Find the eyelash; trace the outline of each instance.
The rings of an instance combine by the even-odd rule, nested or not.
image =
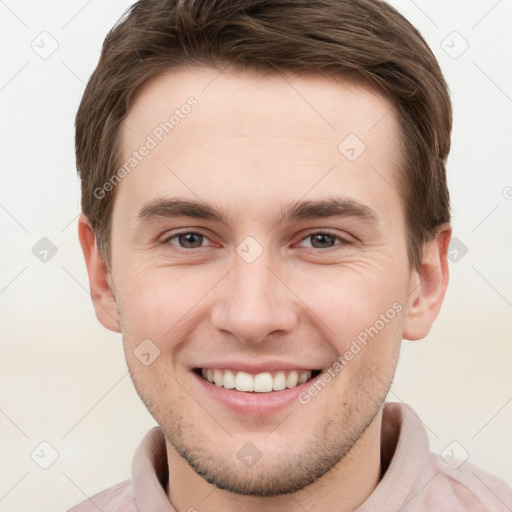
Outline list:
[[[320,235],[326,235],[333,238],[338,240],[340,243],[335,245],[345,246],[354,244],[353,242],[345,238],[344,238],[329,230],[322,230],[308,233],[307,235],[301,238],[300,242],[312,237]],[[208,239],[208,237],[199,232],[191,231],[181,231],[165,238],[162,242],[162,244],[166,244],[175,245],[178,250],[189,251],[202,249],[205,247],[191,248],[185,248],[175,244],[171,244],[170,241],[184,235],[188,235],[191,234],[201,236],[205,239]],[[322,251],[335,250],[336,246],[325,248],[320,248],[310,247],[309,249],[316,251],[320,250]]]

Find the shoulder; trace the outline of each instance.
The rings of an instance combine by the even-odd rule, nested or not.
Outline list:
[[[457,510],[485,512],[500,512],[512,506],[512,485],[468,462],[457,459],[446,460],[437,454],[432,453],[431,456],[433,464],[437,471],[430,487],[431,498],[444,504],[451,504],[451,510]]]
[[[99,509],[103,512],[139,512],[134,500],[132,491],[131,480],[126,480],[103,491],[85,500],[67,511],[68,512],[98,512]]]
[[[381,455],[389,464],[379,485],[361,509],[361,512],[372,510],[400,510],[404,512],[423,512],[427,510],[458,512],[501,512],[512,509],[512,486],[499,478],[481,469],[467,461],[440,455],[430,451],[428,435],[424,425],[414,410],[406,404],[389,402],[385,406],[383,414],[381,446]]]

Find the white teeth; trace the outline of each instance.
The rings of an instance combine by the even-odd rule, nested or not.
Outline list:
[[[215,385],[220,387],[223,386],[223,374],[220,370],[216,369],[215,369],[213,373],[214,377],[214,381]]]
[[[259,373],[254,378],[254,391],[259,392],[268,392],[272,391],[273,385],[273,379],[270,373]]]
[[[311,376],[311,372],[302,372],[299,377],[298,382],[300,384],[305,383]]]
[[[236,383],[235,376],[230,370],[226,370],[224,371],[223,382],[223,387],[229,389],[233,389],[236,387]]]
[[[279,372],[274,376],[273,380],[272,389],[275,391],[283,390],[286,389],[286,378],[284,372]]]
[[[291,371],[286,380],[286,387],[288,388],[292,388],[297,386],[299,376],[297,371]]]
[[[235,382],[235,386],[238,391],[254,391],[254,380],[252,376],[248,373],[242,372],[238,372],[236,376]]]
[[[293,388],[308,381],[311,377],[312,371],[300,371],[293,370],[289,372],[279,371],[273,375],[269,372],[264,372],[254,375],[244,372],[235,372],[231,370],[215,369],[202,369],[201,374],[205,379],[219,387],[223,387],[227,389],[236,389],[237,391],[262,393],[276,391]]]

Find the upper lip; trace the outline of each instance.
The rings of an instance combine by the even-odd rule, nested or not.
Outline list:
[[[280,370],[289,371],[295,370],[299,371],[318,370],[323,368],[323,366],[316,366],[300,364],[287,361],[271,360],[258,363],[245,361],[225,360],[213,361],[215,362],[210,361],[201,363],[193,367],[195,368],[206,369],[228,369],[245,372],[253,374],[276,371]]]

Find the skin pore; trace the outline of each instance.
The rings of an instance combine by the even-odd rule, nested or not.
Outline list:
[[[383,404],[393,379],[402,338],[419,339],[426,335],[439,310],[448,280],[446,251],[450,236],[449,225],[442,226],[425,249],[422,268],[412,271],[408,262],[405,220],[397,169],[401,160],[397,117],[389,101],[369,87],[321,76],[266,76],[226,69],[192,68],[155,77],[140,90],[122,128],[122,163],[152,137],[156,143],[116,187],[112,223],[110,273],[100,256],[86,218],[80,220],[79,233],[88,269],[92,296],[98,318],[107,328],[122,333],[127,364],[139,395],[165,433],[169,467],[168,494],[176,510],[250,511],[354,510],[372,493],[381,478],[380,437]],[[278,361],[286,368],[295,367],[328,370],[361,334],[394,307],[395,314],[307,405],[296,400],[270,413],[237,413],[205,391],[205,384],[194,370],[225,360],[263,365]],[[158,141],[154,130],[192,96],[198,104]],[[148,366],[134,354],[145,339],[161,352]],[[253,465],[246,465],[238,453],[244,446],[260,456]],[[200,210],[190,202],[208,206]],[[244,250],[256,258],[244,258]]]

